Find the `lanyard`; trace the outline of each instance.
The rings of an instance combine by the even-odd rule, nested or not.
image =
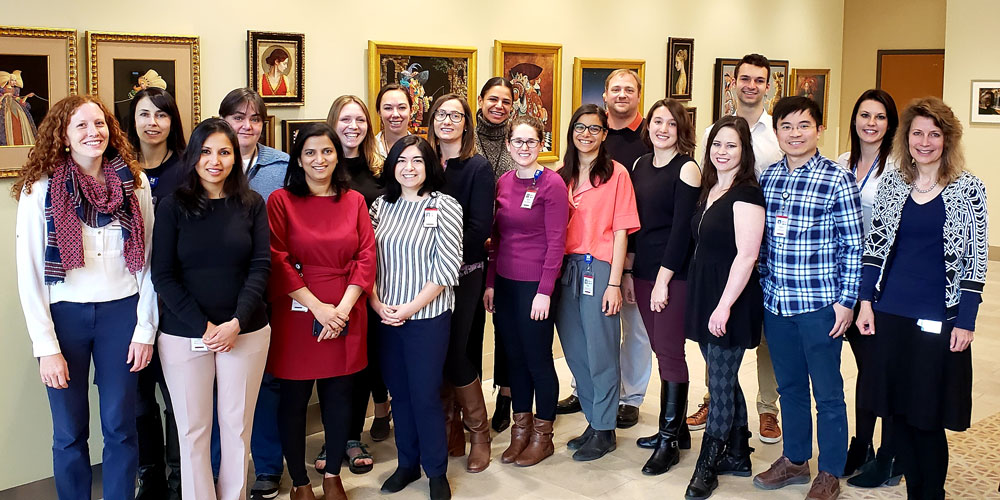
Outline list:
[[[542,169],[537,169],[534,173],[531,187],[535,189],[537,182],[540,177],[542,173]]]
[[[859,193],[863,191],[867,182],[869,179],[873,170],[875,169],[875,165],[879,162],[879,156],[877,155],[863,180],[859,189]],[[854,172],[856,175],[857,171],[857,167],[855,167]]]

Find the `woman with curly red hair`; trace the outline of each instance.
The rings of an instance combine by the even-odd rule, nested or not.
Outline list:
[[[16,254],[19,294],[35,356],[39,359],[40,376],[47,389],[53,421],[53,464],[57,492],[60,499],[90,498],[92,476],[87,440],[89,432],[89,376],[91,359],[95,366],[95,383],[100,386],[100,411],[104,442],[103,490],[105,499],[133,499],[138,461],[135,415],[137,372],[150,364],[157,319],[156,297],[149,276],[149,255],[153,221],[153,204],[147,180],[136,162],[130,144],[109,109],[95,96],[71,96],[55,104],[40,125],[37,141],[11,193],[19,201],[16,224]]]

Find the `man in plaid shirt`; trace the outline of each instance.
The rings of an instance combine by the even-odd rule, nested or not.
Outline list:
[[[822,112],[814,101],[804,97],[786,97],[773,108],[774,127],[785,158],[765,170],[760,180],[766,201],[766,227],[758,264],[764,293],[764,330],[772,354],[784,424],[783,456],[753,481],[762,489],[775,489],[790,484],[804,484],[811,479],[808,462],[812,452],[812,427],[810,380],[817,407],[817,433],[820,452],[818,473],[807,498],[834,499],[839,495],[839,478],[846,460],[848,426],[840,365],[843,334],[851,323],[860,281],[863,230],[859,193],[852,175],[818,152],[817,143],[822,128]]]

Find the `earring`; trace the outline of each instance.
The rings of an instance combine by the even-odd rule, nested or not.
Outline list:
[[[69,154],[70,150],[69,146],[65,146],[64,148],[64,152]]]

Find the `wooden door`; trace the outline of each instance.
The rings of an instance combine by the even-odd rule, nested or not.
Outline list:
[[[913,99],[929,96],[943,98],[944,61],[944,49],[923,49],[921,50],[877,50],[878,57],[876,87],[887,91],[893,98],[900,113]]]

